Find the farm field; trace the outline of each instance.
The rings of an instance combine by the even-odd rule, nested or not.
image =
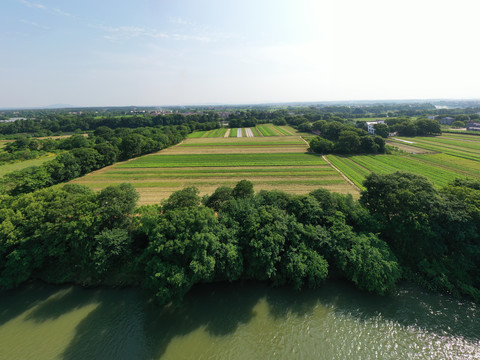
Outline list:
[[[446,154],[437,153],[435,154],[395,155],[369,155],[351,156],[347,157],[332,155],[328,155],[327,158],[332,164],[338,168],[356,185],[363,190],[364,188],[362,184],[366,176],[373,172],[383,174],[392,173],[398,171],[406,171],[427,177],[436,187],[443,187],[457,178],[475,178],[480,180],[480,165],[477,161],[461,158]]]
[[[355,198],[359,196],[358,190],[344,179],[340,173],[331,166],[320,156],[307,153],[308,144],[295,130],[287,126],[276,126],[270,124],[251,128],[233,128],[226,138],[227,129],[218,129],[203,133],[201,137],[192,137],[185,140],[180,144],[156,153],[113,165],[90,174],[73,182],[84,184],[98,190],[115,183],[131,182],[141,194],[140,204],[156,203],[168,197],[172,192],[188,186],[197,186],[202,194],[210,194],[220,185],[234,186],[241,179],[247,179],[253,182],[256,191],[277,189],[291,193],[307,193],[319,187],[342,193],[351,193]],[[393,138],[388,142],[410,153],[390,155],[365,155],[347,156],[327,155],[327,159],[360,189],[366,176],[372,172],[385,174],[397,171],[407,171],[426,176],[438,187],[444,186],[456,178],[480,178],[480,138],[467,135],[449,134],[445,136],[405,138]],[[264,136],[256,136],[259,132]]]
[[[168,197],[172,192],[188,186],[197,186],[202,194],[210,194],[220,185],[234,186],[239,180],[246,179],[252,181],[255,191],[277,189],[291,193],[307,193],[320,187],[343,193],[350,193],[358,198],[358,191],[350,184],[320,156],[306,153],[308,146],[299,136],[282,136],[240,137],[190,138],[178,145],[162,151],[108,167],[97,171],[75,180],[73,182],[87,185],[98,190],[115,183],[130,182],[135,186],[141,197],[140,204],[156,203]],[[231,130],[237,132],[236,128]]]
[[[409,141],[409,143],[403,143],[403,144],[419,148],[433,152],[438,152],[462,158],[480,161],[480,143],[474,135],[469,138],[461,138],[449,136],[437,136],[435,137],[421,137],[407,138],[397,137],[390,140],[398,143],[398,140]]]

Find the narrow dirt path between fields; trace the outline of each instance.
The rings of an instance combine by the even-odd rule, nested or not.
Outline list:
[[[229,130],[228,128],[224,136],[225,138],[229,137],[231,131],[230,127]]]
[[[348,183],[358,191],[361,192],[361,189],[350,180],[341,170],[336,167],[327,159],[325,155],[323,155],[322,158],[333,168],[345,179]]]

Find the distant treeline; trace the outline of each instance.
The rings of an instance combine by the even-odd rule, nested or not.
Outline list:
[[[0,123],[0,134],[8,135],[13,134],[27,133],[45,136],[60,132],[91,131],[101,127],[107,127],[111,129],[126,128],[132,129],[146,127],[158,127],[180,125],[185,126],[187,133],[196,130],[208,130],[220,126],[218,120],[218,114],[206,114],[185,116],[180,114],[172,114],[152,116],[148,115],[143,115],[112,117],[97,117],[85,115],[57,114],[56,113],[33,119],[19,120],[12,122],[4,123]]]
[[[185,115],[180,113],[154,114],[149,113],[118,116],[104,115],[100,116],[93,113],[71,114],[60,111],[54,112],[39,112],[34,119],[19,120],[7,123],[0,123],[0,135],[6,136],[23,133],[45,136],[67,132],[90,132],[100,127],[108,127],[112,129],[168,126],[179,125],[183,126],[191,131],[198,130],[206,130],[220,127],[226,121],[231,128],[246,127],[253,127],[258,124],[271,123],[278,125],[290,125],[302,131],[311,131],[313,123],[322,120],[330,122],[337,121],[362,127],[364,121],[354,122],[359,118],[384,119],[392,132],[398,131],[402,135],[408,134],[419,135],[436,132],[430,130],[424,131],[424,125],[408,118],[413,115],[423,122],[427,121],[426,115],[452,116],[460,122],[470,120],[480,119],[479,115],[471,109],[437,109],[427,104],[395,105],[382,105],[359,107],[342,106],[296,107],[270,110],[256,109],[226,112],[221,112],[213,110]]]
[[[475,181],[458,181],[438,191],[423,177],[405,173],[397,173],[389,175],[370,175],[365,182],[366,190],[358,201],[346,196],[319,189],[307,195],[290,195],[277,191],[264,191],[254,194],[252,184],[244,179],[233,188],[220,187],[212,194],[200,198],[197,189],[192,187],[174,193],[163,204],[136,208],[137,194],[131,185],[125,184],[109,187],[97,193],[84,186],[74,185],[45,189],[22,195],[0,197],[0,288],[13,288],[27,281],[39,279],[52,283],[74,283],[88,286],[105,285],[142,287],[162,304],[171,302],[178,303],[194,284],[217,281],[257,280],[279,285],[287,284],[297,288],[320,286],[327,278],[346,278],[362,289],[381,294],[390,293],[401,278],[413,280],[431,289],[480,300],[480,183]]]

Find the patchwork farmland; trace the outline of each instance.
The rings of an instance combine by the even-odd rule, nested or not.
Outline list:
[[[188,186],[197,186],[202,194],[211,194],[219,185],[233,186],[243,178],[253,182],[256,191],[277,189],[290,193],[307,193],[319,187],[342,193],[349,193],[358,198],[365,176],[373,172],[384,174],[399,171],[407,171],[426,176],[438,187],[444,186],[456,178],[480,178],[480,137],[468,135],[452,134],[434,137],[392,138],[388,142],[405,152],[392,155],[364,155],[348,156],[326,155],[327,162],[320,156],[307,153],[308,144],[303,138],[295,134],[295,130],[286,126],[281,127],[268,124],[250,128],[219,129],[193,133],[180,144],[156,153],[113,165],[87,175],[72,182],[84,184],[98,190],[115,183],[131,182],[141,195],[140,204],[156,203],[168,197],[172,192]]]
[[[344,156],[328,155],[327,159],[350,179],[354,184],[363,189],[362,183],[367,175],[373,172],[384,174],[399,171],[406,171],[425,176],[438,187],[444,186],[457,178],[473,178],[480,179],[480,137],[468,135],[449,134],[435,137],[392,138],[389,143],[408,153],[397,155],[374,155]]]
[[[357,197],[359,192],[320,156],[307,153],[308,144],[299,136],[294,136],[289,130],[269,124],[270,126],[251,128],[251,133],[245,129],[231,129],[229,136],[225,137],[226,129],[217,129],[210,132],[197,132],[180,144],[153,154],[138,158],[102,169],[75,180],[73,182],[87,185],[94,189],[98,190],[112,184],[126,182],[132,183],[140,194],[140,204],[157,203],[161,200],[167,198],[172,192],[188,186],[197,186],[202,194],[210,194],[219,186],[225,185],[233,187],[239,180],[246,179],[251,180],[256,191],[277,189],[290,193],[307,193],[320,187],[342,193],[350,193]],[[233,132],[237,136],[239,132],[247,136],[230,137]],[[259,133],[263,132],[264,136],[256,136],[255,129]]]

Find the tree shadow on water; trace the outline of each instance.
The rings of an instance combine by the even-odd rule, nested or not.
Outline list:
[[[331,281],[316,290],[297,291],[289,287],[273,288],[265,284],[252,282],[243,282],[231,284],[208,284],[195,286],[187,295],[182,304],[177,307],[167,306],[161,307],[150,301],[136,289],[109,289],[87,290],[75,287],[52,287],[40,292],[40,296],[29,296],[30,300],[20,301],[20,296],[14,296],[10,302],[19,301],[22,309],[35,307],[28,316],[28,320],[39,322],[57,319],[63,315],[91,304],[96,304],[87,314],[79,312],[78,324],[75,328],[75,334],[61,356],[62,359],[157,359],[163,356],[174,339],[186,336],[198,330],[205,331],[210,337],[222,337],[234,334],[238,328],[248,323],[262,311],[277,320],[290,316],[307,317],[315,314],[315,307],[322,306],[338,316],[349,316],[362,322],[380,318],[397,322],[402,325],[424,328],[439,334],[459,336],[478,340],[480,332],[480,308],[474,303],[460,301],[447,296],[427,292],[409,284],[401,284],[396,294],[383,297],[370,294],[358,290],[350,283],[339,281]],[[15,315],[3,315],[0,320],[4,322]],[[26,288],[23,293],[32,295],[34,290]],[[257,305],[265,302],[268,306],[257,308]],[[22,311],[13,310],[17,314]]]
[[[256,315],[255,307],[263,298],[268,302],[276,302],[275,310],[279,316],[283,313],[292,313],[303,314],[311,311],[315,301],[298,303],[284,302],[279,301],[283,296],[282,292],[288,289],[278,291],[265,284],[247,282],[231,284],[207,284],[195,286],[187,295],[181,305],[176,307],[170,306],[161,307],[148,300],[135,290],[105,290],[97,299],[99,306],[78,324],[75,336],[61,357],[68,360],[79,359],[160,359],[173,340],[190,334],[200,329],[213,337],[221,337],[233,334],[241,325],[249,323]],[[130,291],[130,295],[126,295],[124,291]]]
[[[40,306],[51,297],[57,294],[60,290],[69,287],[61,287],[53,285],[50,285],[39,282],[26,284],[17,289],[0,291],[0,326],[35,307]]]
[[[54,320],[68,313],[79,309],[92,303],[95,303],[99,290],[91,289],[85,289],[78,286],[69,286],[62,289],[57,289],[57,292],[41,303],[26,317],[26,320],[30,320],[39,323]]]

